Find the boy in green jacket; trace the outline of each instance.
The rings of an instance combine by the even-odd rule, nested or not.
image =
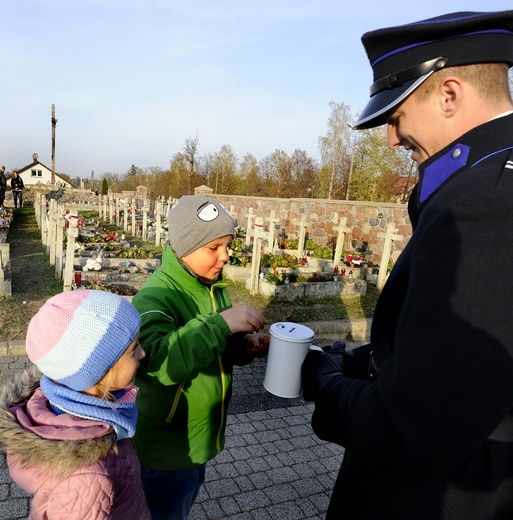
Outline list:
[[[234,220],[218,201],[203,196],[183,196],[169,214],[169,246],[165,249],[161,265],[132,300],[142,317],[140,342],[146,353],[138,371],[137,382],[139,389],[137,400],[139,415],[134,441],[141,462],[143,485],[153,519],[186,519],[205,477],[206,462],[216,456],[224,447],[227,408],[231,394],[233,364],[246,364],[267,353],[270,336],[259,333],[265,323],[263,315],[256,309],[244,305],[232,307],[226,284],[221,281],[222,269],[229,259],[228,250],[234,235]]]

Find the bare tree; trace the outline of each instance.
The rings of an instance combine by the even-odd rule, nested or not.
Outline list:
[[[188,179],[188,186],[187,193],[192,195],[193,183],[193,178],[195,173],[197,172],[199,159],[197,157],[199,145],[199,138],[197,134],[194,138],[190,137],[186,139],[185,145],[182,151],[183,153],[183,159],[185,160],[189,174]]]
[[[260,194],[261,187],[261,183],[259,175],[260,171],[257,159],[251,154],[249,153],[244,156],[239,169],[240,182],[237,188],[237,194],[244,195],[256,195]]]
[[[212,174],[215,178],[215,193],[230,193],[234,190],[236,182],[235,180],[237,172],[238,160],[230,145],[225,144],[221,147],[220,151],[214,154],[213,161]]]
[[[329,105],[332,111],[328,121],[328,130],[326,136],[319,136],[319,147],[321,155],[322,166],[327,167],[330,173],[327,198],[332,199],[335,184],[338,178],[344,186],[347,186],[349,174],[349,161],[351,141],[350,137],[351,125],[351,116],[350,107],[343,103],[338,104],[332,100]]]

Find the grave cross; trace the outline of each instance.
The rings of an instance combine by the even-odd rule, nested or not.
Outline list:
[[[149,200],[146,199],[143,204],[142,210],[143,212],[142,234],[142,240],[145,241],[147,240],[147,228],[149,205]]]
[[[46,200],[44,195],[41,195],[41,208],[39,220],[39,226],[41,230],[41,241],[46,248],[46,244],[48,233],[48,221],[47,223],[48,216],[48,212],[46,206]]]
[[[114,209],[115,211],[114,205],[114,201],[112,196],[110,196],[109,199],[109,209],[108,220],[109,224],[112,224],[114,221]]]
[[[115,202],[115,222],[117,227],[120,227],[120,216],[121,210],[120,205],[120,201],[118,198]]]
[[[67,230],[67,241],[66,258],[64,272],[63,291],[68,291],[72,290],[72,284],[74,264],[75,241],[79,234],[78,221],[78,217],[72,217],[68,219],[69,221],[69,226]]]
[[[132,236],[136,236],[136,200],[134,199],[132,199],[131,207],[132,209],[131,232]]]
[[[274,245],[275,228],[276,224],[280,222],[280,218],[275,216],[275,212],[276,211],[272,210],[269,220],[269,228],[266,252],[269,253],[274,254],[275,243]]]
[[[57,215],[57,230],[56,241],[55,264],[55,279],[62,279],[64,261],[63,254],[63,246],[65,225],[65,221],[64,217],[61,213]]]
[[[129,205],[128,200],[124,200],[123,207],[123,212],[124,216],[123,227],[124,232],[127,233],[128,231],[128,221],[129,209]]]
[[[235,225],[238,225],[238,222],[236,210],[236,206],[232,204],[230,207],[230,211],[229,212],[233,219],[234,219]]]
[[[306,232],[307,226],[305,214],[303,213],[301,216],[301,220],[296,220],[298,219],[293,220],[293,223],[299,225],[299,230],[298,245],[297,254],[299,258],[302,258],[304,253]]]
[[[379,272],[377,282],[377,288],[382,289],[385,283],[387,271],[388,262],[390,257],[392,245],[395,240],[402,240],[404,236],[395,234],[395,223],[389,223],[385,233],[378,233],[377,236],[385,239],[382,255],[380,263]]]
[[[49,256],[49,260],[50,266],[55,266],[56,239],[57,233],[57,213],[58,209],[56,200],[52,199],[50,203],[49,217],[48,226],[48,239],[46,247],[46,251]]]
[[[251,207],[250,206],[248,214],[245,215],[248,220],[247,221],[247,228],[245,240],[245,245],[248,246],[250,245],[250,240],[252,235],[250,234],[255,216],[253,213],[253,208]]]
[[[338,232],[337,236],[335,252],[334,263],[333,267],[339,267],[341,259],[342,249],[343,249],[345,233],[349,233],[352,229],[346,226],[347,221],[347,217],[342,217],[339,225],[333,227],[334,230]]]
[[[37,222],[40,229],[42,241],[44,245],[44,234],[45,232],[44,227],[44,223],[46,215],[46,200],[44,194],[39,194],[39,205],[38,203],[39,210],[36,214]]]
[[[254,238],[251,264],[250,283],[249,290],[251,295],[258,294],[259,277],[261,253],[261,248],[262,240],[268,238],[269,234],[268,232],[264,231],[263,224],[263,220],[260,216],[255,219]]]
[[[156,199],[155,210],[156,215],[155,228],[155,245],[160,247],[161,243],[161,221],[164,210],[164,203],[163,199]]]

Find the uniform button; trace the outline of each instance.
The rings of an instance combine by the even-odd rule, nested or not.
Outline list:
[[[452,153],[452,157],[453,159],[457,159],[461,154],[461,150],[460,148],[456,148]]]

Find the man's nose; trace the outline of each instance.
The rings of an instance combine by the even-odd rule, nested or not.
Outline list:
[[[395,149],[400,146],[401,142],[401,139],[397,131],[397,127],[395,125],[389,124],[387,126],[387,144],[388,148],[392,150]]]

